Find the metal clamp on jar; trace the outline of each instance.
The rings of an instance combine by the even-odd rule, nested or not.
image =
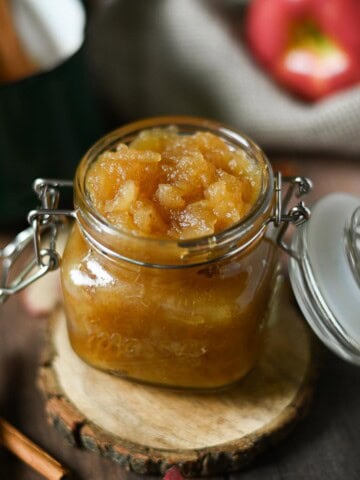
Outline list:
[[[61,260],[60,256],[56,249],[56,240],[60,226],[67,224],[67,217],[76,220],[76,210],[58,209],[60,194],[60,189],[64,187],[73,188],[73,181],[61,179],[38,179],[34,180],[33,189],[41,203],[41,207],[30,211],[28,215],[28,221],[31,226],[19,233],[7,246],[0,250],[0,258],[2,262],[0,293],[0,302],[4,303],[10,296],[22,290],[49,272],[59,268]],[[303,201],[294,206],[284,215],[283,208],[288,205],[297,187],[296,196],[300,197],[308,193],[312,187],[311,181],[304,177],[282,177],[281,173],[277,172],[275,178],[275,208],[274,215],[264,222],[260,232],[270,223],[281,228],[276,238],[279,247],[292,256],[296,257],[296,253],[285,243],[283,237],[290,223],[299,226],[310,218],[310,211],[305,205]],[[8,284],[8,281],[12,266],[31,243],[33,243],[34,255],[20,274]],[[282,181],[289,185],[285,198],[283,199]],[[351,256],[354,269],[356,251]],[[243,244],[239,251],[245,248]]]

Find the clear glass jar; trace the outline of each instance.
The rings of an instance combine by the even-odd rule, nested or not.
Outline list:
[[[255,365],[264,341],[266,320],[276,269],[276,247],[270,221],[274,208],[274,184],[271,166],[261,150],[243,134],[214,122],[184,117],[161,117],[133,123],[117,130],[104,137],[89,150],[79,165],[75,179],[75,207],[77,220],[69,239],[62,259],[62,285],[70,339],[73,349],[83,360],[97,368],[128,378],[148,383],[175,387],[201,389],[218,389],[234,383],[246,375]],[[185,241],[161,240],[136,236],[120,230],[111,225],[94,210],[85,188],[85,179],[89,167],[101,153],[119,142],[128,143],[143,129],[175,124],[183,135],[201,131],[212,132],[227,142],[230,146],[243,149],[262,169],[262,184],[259,198],[248,215],[242,221],[215,235]]]

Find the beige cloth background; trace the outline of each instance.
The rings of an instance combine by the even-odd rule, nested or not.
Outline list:
[[[92,66],[99,82],[114,107],[123,117],[134,118],[164,114],[190,114],[211,117],[228,123],[241,129],[266,148],[308,151],[346,152],[355,153],[360,152],[360,85],[314,104],[302,103],[281,90],[256,66],[243,45],[239,45],[229,34],[219,18],[200,0],[119,0],[107,2],[106,8],[100,10],[90,23],[88,44]]]

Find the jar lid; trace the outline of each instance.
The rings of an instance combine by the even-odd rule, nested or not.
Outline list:
[[[297,229],[292,241],[293,255],[290,260],[289,269],[291,283],[298,303],[306,319],[313,330],[322,341],[339,356],[360,366],[360,198],[344,193],[335,193],[324,197],[313,206],[310,220]]]

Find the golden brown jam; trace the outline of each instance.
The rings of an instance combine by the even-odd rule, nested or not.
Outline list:
[[[175,127],[170,128],[144,130],[128,145],[120,142],[114,149],[103,152],[89,170],[85,184],[95,207],[112,225],[146,236],[165,238],[194,238],[213,234],[222,230],[241,220],[250,211],[259,194],[261,177],[261,168],[241,150],[230,148],[220,137],[208,132],[198,132],[191,135],[179,135]]]
[[[219,388],[233,383],[242,377],[253,367],[261,348],[264,323],[273,280],[275,248],[272,241],[262,234],[243,252],[202,265],[190,264],[183,268],[156,268],[109,257],[94,248],[77,223],[71,234],[63,257],[62,280],[70,339],[74,350],[86,361],[96,367],[130,378],[155,384],[193,388]],[[264,169],[241,150],[229,145],[214,133],[200,132],[182,136],[172,128],[144,130],[127,145],[120,143],[100,153],[91,164],[85,177],[85,186],[93,206],[109,224],[131,235],[115,244],[118,252],[128,251],[140,257],[146,251],[156,254],[167,249],[170,242],[217,233],[242,220],[251,210],[259,195]],[[171,254],[176,256],[179,250],[173,249]],[[167,243],[156,242],[160,239],[167,239]],[[267,215],[266,210],[259,222]]]

